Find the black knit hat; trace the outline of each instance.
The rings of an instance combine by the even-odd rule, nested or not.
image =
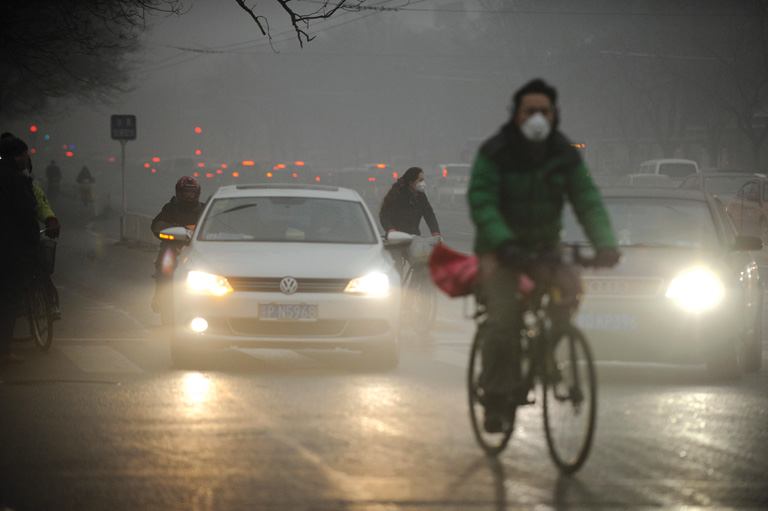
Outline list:
[[[557,99],[557,92],[555,88],[549,85],[541,79],[538,78],[530,81],[515,92],[513,99],[513,111],[517,111],[522,98],[526,94],[537,93],[547,95],[551,101],[553,106],[556,105]]]
[[[4,132],[0,137],[0,158],[13,158],[20,155],[29,149],[28,148],[27,144],[9,132]]]

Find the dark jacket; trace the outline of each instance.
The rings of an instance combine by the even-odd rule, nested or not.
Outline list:
[[[509,241],[517,242],[523,247],[556,246],[560,239],[562,209],[566,199],[570,202],[589,239],[596,248],[615,247],[617,243],[602,198],[578,152],[560,132],[554,131],[539,155],[534,156],[527,142],[513,123],[509,123],[482,145],[474,162],[468,190],[468,198],[471,217],[476,226],[475,253],[493,253],[502,244]]]
[[[12,158],[0,159],[0,230],[3,236],[3,247],[0,251],[0,272],[6,273],[27,272],[32,268],[36,260],[37,248],[39,237],[39,227],[36,215],[37,202],[33,192],[30,179],[22,171]]]
[[[420,235],[419,225],[423,217],[430,230],[430,234],[440,232],[439,226],[433,210],[425,194],[421,192],[414,194],[404,187],[396,196],[380,213],[380,221],[385,233],[392,229],[414,235]]]
[[[151,230],[156,237],[159,237],[159,233],[166,228],[173,227],[191,225],[196,225],[200,215],[205,207],[204,203],[200,202],[193,204],[181,201],[174,196],[163,207],[161,211],[153,220],[151,224]]]

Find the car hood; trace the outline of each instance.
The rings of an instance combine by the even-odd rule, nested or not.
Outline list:
[[[392,263],[392,259],[380,245],[363,245],[308,243],[260,243],[204,242],[194,244],[187,253],[188,260],[182,264],[189,269],[195,269],[225,276],[278,277],[291,276],[299,278],[305,277],[316,278],[354,278],[373,271],[381,271],[388,273],[395,271]]]
[[[586,268],[582,270],[582,275],[634,277],[650,277],[673,278],[681,272],[698,267],[704,267],[714,271],[722,271],[728,265],[729,257],[724,257],[724,251],[699,249],[684,247],[657,247],[619,246],[622,255],[622,259],[620,264],[610,269],[600,269]]]

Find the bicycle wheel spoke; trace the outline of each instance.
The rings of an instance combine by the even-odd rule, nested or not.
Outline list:
[[[577,470],[584,462],[589,452],[594,431],[596,410],[596,375],[590,351],[585,339],[577,329],[571,328],[552,345],[552,368],[546,376],[544,399],[544,420],[548,446],[553,460],[562,471],[568,473]]]

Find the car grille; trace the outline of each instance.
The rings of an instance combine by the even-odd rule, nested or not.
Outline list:
[[[385,334],[389,328],[387,320],[375,319],[331,320],[321,320],[310,322],[293,322],[267,321],[250,318],[233,318],[228,320],[232,331],[238,335],[245,335],[256,338],[264,337],[360,337]]]
[[[611,277],[582,277],[582,288],[585,295],[590,296],[633,297],[648,297],[657,296],[661,291],[662,283],[662,279],[658,278],[633,278]]]
[[[280,287],[280,283],[284,278],[236,277],[227,277],[227,279],[235,291],[260,292],[281,292]],[[343,292],[350,280],[348,279],[297,278],[298,285],[296,293],[339,293]]]

